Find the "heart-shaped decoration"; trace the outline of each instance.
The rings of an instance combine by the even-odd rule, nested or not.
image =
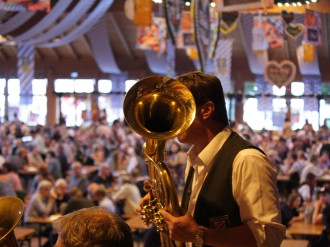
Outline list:
[[[303,35],[304,31],[304,29],[305,29],[303,24],[292,24],[292,23],[287,26],[286,25],[285,32],[289,37],[290,37],[294,39],[296,39],[300,36]]]
[[[275,61],[269,61],[265,67],[264,71],[265,77],[265,79],[271,83],[271,84],[275,85],[280,88],[289,84],[290,84],[295,77],[296,73],[296,68],[295,64],[288,60],[284,60],[280,64]]]
[[[235,11],[233,12],[223,12],[221,15],[221,20],[220,31],[225,35],[230,33],[236,29],[237,27],[237,21],[239,16],[239,12]]]
[[[292,12],[289,13],[285,10],[284,9],[281,13],[282,19],[286,22],[284,23],[289,24],[293,21],[294,17],[294,13]]]

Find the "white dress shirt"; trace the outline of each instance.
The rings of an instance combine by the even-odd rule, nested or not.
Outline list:
[[[281,225],[280,210],[278,200],[276,177],[273,167],[267,157],[256,149],[244,149],[238,153],[233,163],[232,184],[232,191],[234,198],[240,209],[240,216],[243,223],[248,225],[256,240],[258,246],[279,246],[285,235],[285,226]],[[185,176],[187,176],[191,165],[195,170],[192,186],[192,191],[188,208],[189,212],[194,216],[195,205],[202,185],[209,172],[213,160],[216,154],[221,148],[230,135],[232,131],[228,126],[222,131],[198,154],[193,146],[188,153],[188,159]],[[190,242],[187,246],[191,246]]]

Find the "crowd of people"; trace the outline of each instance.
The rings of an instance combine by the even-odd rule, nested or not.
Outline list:
[[[33,222],[34,218],[58,214],[65,215],[82,208],[98,206],[113,214],[122,215],[136,214],[142,198],[146,195],[143,189],[143,181],[149,177],[148,167],[141,152],[145,139],[137,134],[123,121],[117,120],[111,125],[99,120],[88,127],[68,128],[64,125],[29,127],[16,120],[1,123],[0,130],[1,151],[0,156],[0,196],[13,195],[21,198],[26,202],[25,223]],[[277,183],[281,201],[282,225],[289,226],[292,222],[305,219],[298,213],[309,204],[314,208],[313,222],[316,224],[324,221],[323,213],[329,202],[327,185],[323,184],[322,190],[316,183],[329,174],[330,160],[330,131],[324,124],[316,132],[307,121],[303,128],[298,130],[272,131],[264,130],[255,132],[245,124],[226,126],[228,119],[223,118],[221,124],[210,118],[214,110],[214,105],[219,104],[217,96],[210,101],[200,102],[200,117],[195,124],[205,121],[205,125],[193,129],[195,138],[184,136],[167,141],[165,158],[179,195],[184,194],[185,174],[186,164],[188,159],[187,152],[193,143],[193,151],[200,152],[208,143],[205,138],[213,139],[218,133],[239,142],[241,146],[234,152],[243,153],[251,162],[258,161],[260,171],[267,172],[263,175],[266,182],[274,173],[279,177],[287,177],[288,181],[284,184]],[[97,172],[89,175],[82,173],[82,166],[97,166]],[[249,182],[250,170],[243,180],[233,175],[235,186],[245,181]],[[234,161],[235,155],[231,161],[239,173],[243,162]],[[21,172],[33,169],[39,171],[32,176]],[[169,213],[161,212],[165,219],[170,222],[173,218]],[[235,194],[231,203],[235,206],[240,194]],[[192,207],[186,204],[188,210],[194,212],[196,204]],[[209,137],[200,132],[204,128],[206,133],[211,132]],[[274,197],[268,199],[277,203],[275,190]],[[241,219],[236,218],[234,223],[240,225]],[[195,74],[202,79],[205,75]],[[272,222],[275,230],[277,222]],[[275,216],[275,208],[270,207],[269,211],[274,210]],[[249,193],[252,198],[257,195]],[[210,82],[214,78],[207,78]],[[222,179],[226,181],[230,176]],[[225,107],[221,112],[226,112]],[[250,142],[245,142],[241,137]]]

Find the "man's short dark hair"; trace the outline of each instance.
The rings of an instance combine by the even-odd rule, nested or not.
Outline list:
[[[195,100],[196,106],[198,107],[202,105],[208,101],[212,101],[215,106],[215,113],[213,119],[221,124],[226,125],[229,123],[227,113],[225,99],[223,90],[220,79],[215,76],[198,71],[194,71],[196,72],[192,72],[178,76],[176,80],[184,84],[191,92]]]

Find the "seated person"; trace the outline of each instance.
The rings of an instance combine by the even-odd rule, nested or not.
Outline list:
[[[306,177],[306,180],[300,185],[298,189],[298,193],[301,195],[304,202],[304,204],[308,204],[312,202],[314,190],[316,186],[316,176],[312,173],[308,173]]]
[[[313,217],[313,224],[322,224],[324,223],[323,218],[323,211],[326,206],[330,203],[329,197],[330,193],[329,188],[325,187],[322,187],[318,193],[318,197],[313,206],[314,206]]]
[[[106,247],[110,246],[125,247],[133,247],[133,239],[130,227],[121,219],[117,216],[108,212],[108,211],[101,207],[93,207],[79,210],[61,217],[54,221],[52,225],[54,229],[58,234],[58,238],[55,247],[74,246],[93,246]]]
[[[60,178],[56,180],[54,186],[51,191],[51,195],[55,200],[57,208],[59,212],[63,212],[63,210],[66,206],[70,198],[68,191],[68,184],[66,180],[62,178]]]
[[[112,213],[116,213],[116,206],[114,202],[107,196],[107,193],[105,188],[104,185],[99,185],[97,189],[94,190],[94,197],[98,203],[98,206],[100,206],[104,208],[110,212]]]
[[[82,172],[82,164],[78,161],[74,161],[71,167],[71,172],[69,180],[69,189],[72,189],[73,187],[77,187],[81,190],[83,191],[84,195],[87,193],[87,189],[89,182],[87,178]]]
[[[50,181],[46,180],[41,180],[38,185],[37,190],[32,196],[27,206],[24,216],[25,222],[33,222],[33,220],[40,217],[45,218],[53,214],[57,213],[57,209],[55,199],[52,197],[50,192],[52,188],[52,184]]]
[[[91,182],[94,182],[98,184],[102,184],[107,188],[109,188],[111,185],[113,181],[113,177],[110,171],[109,165],[106,163],[101,163],[98,168],[98,174],[93,178]]]
[[[7,173],[3,167],[1,168],[0,169],[0,196],[16,196],[16,193],[14,187],[14,183],[12,177],[10,177],[8,173]]]
[[[281,210],[281,223],[287,227],[294,222],[299,221],[303,221],[304,219],[303,215],[299,215],[299,210],[298,210],[301,205],[301,197],[298,193],[294,192],[292,192],[289,196],[286,203],[282,203],[280,206]]]
[[[141,195],[139,189],[130,176],[128,174],[123,176],[122,181],[123,179],[123,183],[118,190],[112,195],[112,199],[117,203],[121,201],[122,200],[124,200],[123,211],[122,213],[127,214],[136,214],[136,207],[138,206],[141,199]]]
[[[313,247],[326,247],[330,246],[330,205],[327,205],[322,211],[322,218],[325,225],[325,228],[320,236],[315,237],[310,240],[310,246]]]
[[[70,190],[70,199],[67,204],[63,212],[63,215],[76,211],[83,208],[87,208],[95,206],[92,200],[88,198],[83,197],[83,193],[79,188],[75,187]]]
[[[46,166],[42,166],[38,168],[38,172],[34,177],[31,184],[29,191],[29,194],[34,194],[38,186],[39,182],[43,180],[47,180],[54,184],[55,180],[50,173],[48,167]]]

